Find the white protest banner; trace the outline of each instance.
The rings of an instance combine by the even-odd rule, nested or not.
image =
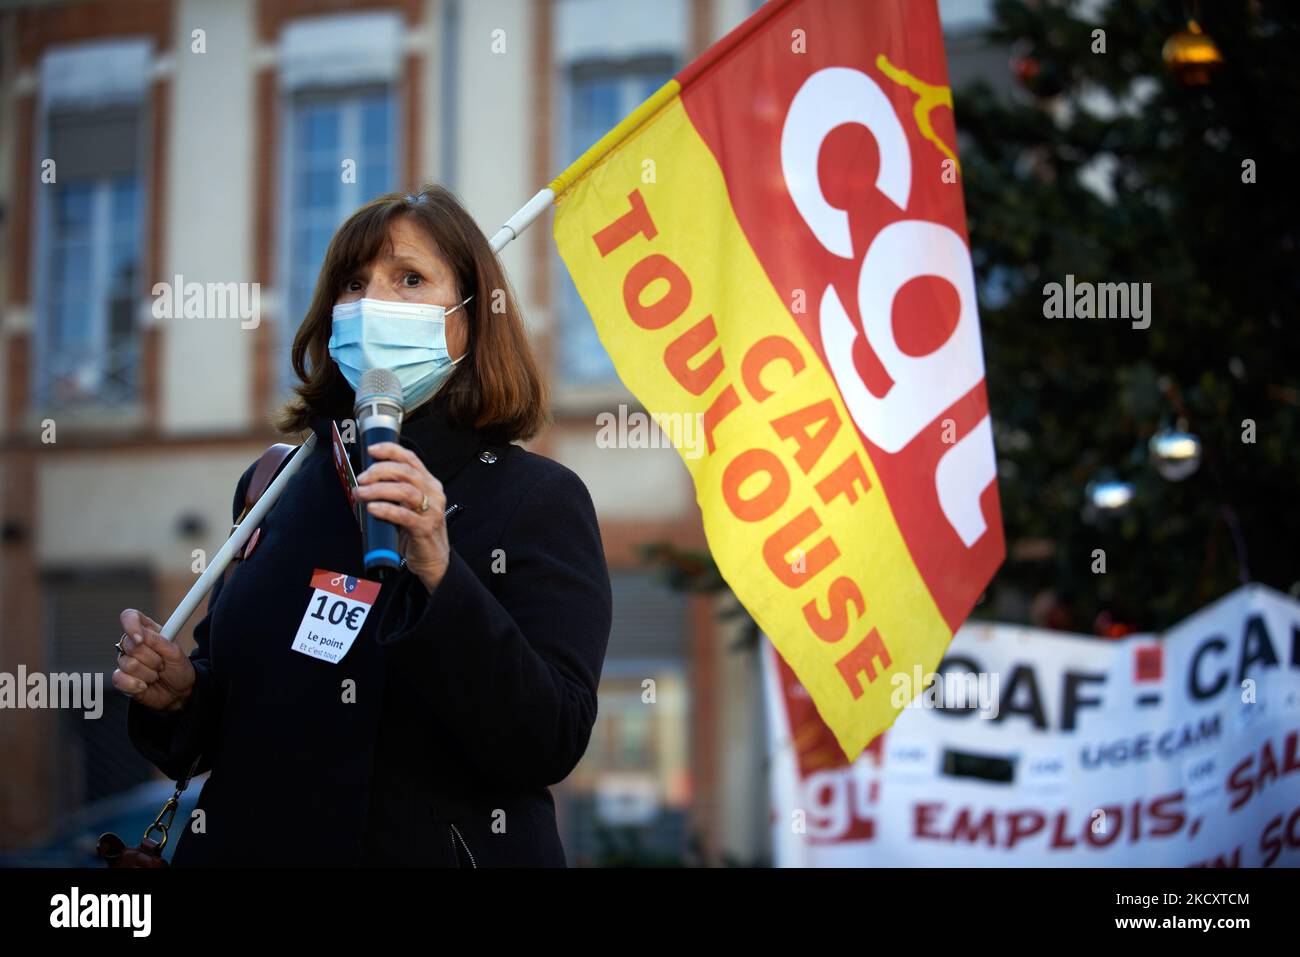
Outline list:
[[[1161,634],[1113,640],[1020,627],[969,623],[958,631],[937,676],[912,676],[926,691],[851,765],[847,765],[794,676],[765,644],[764,665],[772,752],[773,846],[777,866],[1295,866],[1300,863],[1300,603],[1266,587],[1250,584]]]

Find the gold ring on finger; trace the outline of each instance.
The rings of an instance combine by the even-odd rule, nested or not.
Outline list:
[[[429,509],[430,505],[427,493],[423,497],[422,502],[418,510],[420,514],[426,513]]]

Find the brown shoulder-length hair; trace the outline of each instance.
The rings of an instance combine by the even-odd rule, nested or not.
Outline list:
[[[443,186],[428,183],[417,195],[395,192],[376,198],[356,211],[337,231],[328,247],[309,308],[296,333],[292,347],[292,365],[302,383],[294,388],[295,396],[281,411],[275,423],[285,433],[305,431],[314,415],[343,420],[353,414],[354,392],[328,353],[333,306],[356,270],[373,260],[388,244],[390,227],[399,217],[408,217],[424,231],[454,272],[461,298],[474,294],[466,306],[468,358],[457,365],[439,391],[449,393],[448,414],[455,425],[487,429],[510,441],[531,438],[549,422],[548,391],[529,342],[512,287],[487,238],[453,193]]]

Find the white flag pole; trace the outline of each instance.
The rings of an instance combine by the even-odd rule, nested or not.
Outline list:
[[[491,237],[490,244],[494,253],[498,253],[538,218],[553,202],[555,194],[549,187],[540,190],[521,208]]]
[[[316,435],[312,433],[261,496],[244,520],[233,532],[164,624],[162,630],[163,637],[173,641],[177,633],[223,573],[235,554],[246,542],[283,491],[292,475],[308,457],[315,445]],[[554,201],[554,192],[549,188],[542,188],[491,237],[490,244],[494,253],[498,253],[538,218]]]
[[[291,477],[311,453],[316,441],[316,435],[312,432],[284,466],[277,477],[261,496],[245,518],[233,532],[183,599],[164,624],[161,632],[166,639],[174,641],[177,633],[223,573],[237,550],[241,549],[279,496]]]

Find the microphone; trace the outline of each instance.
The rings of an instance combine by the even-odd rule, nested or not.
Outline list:
[[[380,442],[397,442],[403,415],[403,391],[398,377],[389,369],[375,368],[363,372],[355,396],[355,416],[361,449],[363,469],[371,467],[373,460],[368,451],[369,445]],[[369,578],[384,580],[400,569],[401,559],[398,550],[398,528],[393,523],[376,518],[368,509],[363,509],[362,530],[365,574]]]

